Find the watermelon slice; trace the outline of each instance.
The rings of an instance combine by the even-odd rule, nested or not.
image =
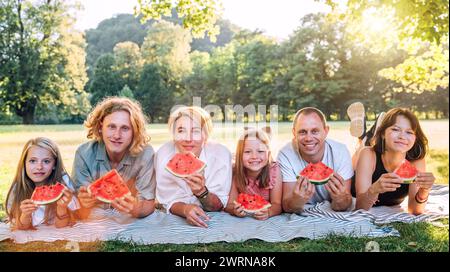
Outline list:
[[[319,163],[309,163],[300,173],[300,175],[308,178],[309,182],[316,185],[322,185],[327,183],[333,174],[334,171],[322,162],[317,162]]]
[[[63,194],[63,190],[65,189],[65,186],[58,182],[59,183],[57,183],[53,185],[47,185],[39,186],[35,188],[31,197],[31,199],[34,203],[38,205],[42,205],[49,204],[55,202],[61,198]]]
[[[271,204],[261,196],[256,194],[251,195],[253,194],[240,193],[238,197],[236,202],[242,205],[243,209],[246,213],[252,214],[257,212],[268,208],[271,207]]]
[[[97,180],[89,185],[87,189],[89,193],[90,193],[99,200],[106,203],[111,203],[114,199],[123,197],[131,194],[130,190],[123,180],[119,174],[116,169],[113,169]]]
[[[409,184],[413,182],[417,176],[418,171],[415,166],[410,163],[409,161],[405,160],[404,161],[394,172],[396,174],[402,178],[404,184]]]
[[[166,165],[166,169],[171,173],[176,176],[181,178],[189,176],[195,173],[201,172],[205,168],[206,164],[202,161],[197,158],[193,153],[190,152],[186,153],[178,153],[173,156]]]

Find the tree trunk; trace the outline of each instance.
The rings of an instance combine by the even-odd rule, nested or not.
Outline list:
[[[35,112],[37,101],[34,99],[30,99],[22,104],[20,110],[16,110],[16,113],[20,116],[22,117],[22,124],[34,124],[34,120]]]
[[[34,124],[34,109],[31,111],[26,111],[22,117],[23,118],[22,123],[23,124]]]

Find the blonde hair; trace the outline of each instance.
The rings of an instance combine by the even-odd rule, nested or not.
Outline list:
[[[84,123],[85,126],[88,130],[87,139],[94,139],[101,142],[102,140],[102,135],[100,134],[102,122],[106,116],[115,112],[122,111],[128,112],[130,116],[130,120],[133,131],[133,140],[130,145],[129,150],[131,155],[136,155],[141,152],[151,139],[147,134],[146,129],[146,119],[139,103],[123,97],[107,97],[96,105],[96,106],[89,115],[87,119]]]
[[[268,134],[263,130],[247,129],[241,136],[238,141],[236,148],[235,159],[236,157],[235,163],[233,169],[233,178],[236,183],[237,188],[239,193],[246,192],[246,188],[248,184],[248,181],[245,172],[245,168],[243,162],[243,157],[245,142],[248,138],[260,140],[263,144],[265,144],[269,151],[268,162],[263,168],[257,178],[259,182],[258,186],[261,188],[265,188],[268,186],[270,177],[269,172],[270,166],[273,160],[271,155],[270,148],[270,138]]]
[[[44,137],[37,137],[39,138],[30,139],[25,145],[22,151],[20,159],[17,168],[16,173],[8,193],[6,201],[6,211],[10,221],[14,230],[21,214],[20,208],[20,204],[23,200],[31,198],[31,196],[36,186],[34,182],[30,179],[26,173],[26,158],[31,147],[40,147],[50,152],[55,160],[55,164],[51,174],[46,180],[44,185],[56,184],[58,182],[62,182],[62,178],[67,172],[64,167],[61,155],[56,143],[49,139]],[[50,219],[53,219],[56,212],[56,203],[48,205],[45,214],[44,221],[47,225]],[[11,197],[12,201],[11,207],[8,207]]]
[[[206,138],[207,138],[211,135],[213,127],[211,116],[210,117],[209,113],[200,107],[196,106],[184,106],[175,110],[170,116],[168,122],[169,129],[172,134],[174,134],[176,121],[183,116],[189,117],[192,121],[195,118],[200,121],[200,123],[202,130],[205,134]]]

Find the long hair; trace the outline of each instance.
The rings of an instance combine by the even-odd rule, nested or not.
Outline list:
[[[31,198],[31,196],[36,186],[34,182],[30,179],[26,173],[26,159],[30,148],[36,146],[45,149],[51,153],[55,161],[54,169],[50,175],[44,183],[46,185],[56,184],[58,182],[62,182],[62,178],[67,172],[64,167],[61,155],[56,143],[49,139],[44,137],[39,137],[30,140],[26,143],[22,151],[20,159],[17,168],[16,173],[8,193],[6,201],[6,212],[13,226],[18,222],[20,214],[20,204],[23,200]],[[47,206],[45,214],[45,223],[47,224],[54,219],[54,215],[56,214],[56,203],[52,203]]]
[[[118,97],[107,97],[96,105],[96,106],[89,115],[87,119],[84,123],[85,126],[88,130],[87,139],[94,139],[100,142],[102,141],[101,129],[101,125],[106,115],[108,115],[118,111],[124,111],[129,113],[131,125],[133,130],[133,140],[129,148],[130,154],[134,156],[140,153],[148,143],[151,140],[146,131],[146,118],[139,103],[126,98]]]
[[[268,159],[268,163],[264,166],[257,178],[259,182],[258,185],[261,188],[266,188],[269,184],[270,175],[269,174],[270,166],[273,160],[270,149],[270,140],[269,136],[264,130],[247,129],[239,139],[236,147],[235,162],[233,172],[233,178],[236,183],[237,188],[239,192],[246,192],[246,188],[248,184],[245,168],[243,162],[243,155],[245,142],[248,138],[253,139],[257,139],[261,141],[265,145],[266,145],[269,151]]]
[[[411,124],[411,127],[417,137],[412,148],[407,152],[406,157],[407,160],[412,161],[419,160],[424,158],[428,150],[428,140],[422,130],[419,122],[416,116],[412,112],[407,109],[401,108],[394,108],[389,110],[384,117],[382,122],[371,141],[371,145],[373,146],[373,150],[381,154],[385,151],[383,140],[384,142],[384,135],[387,128],[394,125],[398,116],[403,116],[409,120]]]

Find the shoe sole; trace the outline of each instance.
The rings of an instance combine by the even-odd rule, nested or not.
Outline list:
[[[355,102],[348,107],[347,112],[351,122],[350,125],[350,134],[355,137],[360,137],[364,132],[364,119],[365,111],[364,106],[363,104],[359,102]]]

